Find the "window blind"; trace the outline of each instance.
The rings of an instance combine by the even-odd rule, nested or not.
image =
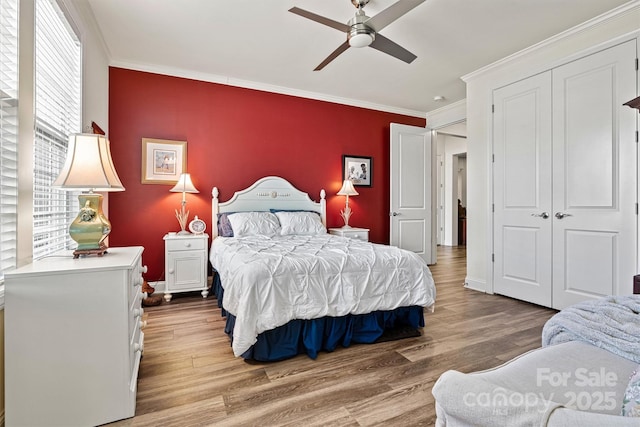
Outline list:
[[[78,37],[55,0],[38,0],[35,5],[35,132],[34,150],[33,258],[37,259],[62,249],[74,247],[75,243],[69,236],[68,228],[79,210],[77,197],[78,193],[52,189],[51,184],[58,175],[65,161],[69,134],[79,132],[81,128],[81,45]]]
[[[17,141],[18,80],[18,0],[0,0],[0,284],[3,280],[4,272],[16,268],[17,230]]]

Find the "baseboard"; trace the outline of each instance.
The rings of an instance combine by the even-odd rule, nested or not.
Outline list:
[[[488,294],[486,287],[486,282],[482,280],[474,279],[467,277],[465,279],[464,287],[470,289],[482,292],[487,292]]]

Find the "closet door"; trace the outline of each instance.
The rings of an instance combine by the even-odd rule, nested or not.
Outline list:
[[[551,242],[552,210],[551,180],[552,176],[551,141],[551,72],[545,72],[494,91],[494,115],[493,119],[494,143],[493,183],[494,209],[494,292],[545,306],[551,306],[552,288]]]
[[[635,129],[636,111],[621,105],[636,96],[636,41],[630,41],[553,69],[553,214],[550,219],[553,223],[553,307],[559,309],[583,300],[611,294],[631,294],[632,277],[636,271],[636,155]]]

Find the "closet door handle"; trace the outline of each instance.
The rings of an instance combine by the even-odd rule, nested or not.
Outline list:
[[[574,215],[565,213],[559,212],[557,212],[555,215],[556,218],[559,219],[564,219],[562,218],[572,216]]]
[[[545,219],[549,218],[549,214],[547,212],[543,212],[540,214],[531,214],[531,216],[536,217],[540,217],[544,219]]]

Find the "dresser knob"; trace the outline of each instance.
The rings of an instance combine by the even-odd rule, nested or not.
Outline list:
[[[144,312],[143,308],[137,308],[133,310],[134,316],[135,317],[142,317],[142,316]]]
[[[147,296],[149,296],[147,292],[142,292],[141,297],[142,295],[142,299],[145,299],[149,297]]]
[[[173,274],[174,273],[174,269],[172,268],[171,267],[168,271],[169,274]]]
[[[147,321],[141,321],[143,320],[139,321],[140,328],[143,329],[147,326]]]
[[[142,352],[144,348],[144,347],[143,343],[135,343],[134,346],[134,351],[137,352]]]
[[[187,242],[185,242],[184,246],[185,244],[185,247],[189,248],[187,247],[191,247],[191,243]]]
[[[142,273],[147,273],[148,269],[149,268],[145,265],[143,265],[141,269]]]

